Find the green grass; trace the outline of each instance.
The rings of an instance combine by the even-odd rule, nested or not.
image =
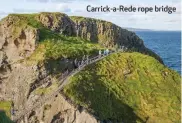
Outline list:
[[[34,53],[27,59],[29,63],[30,61],[34,62],[38,62],[50,59],[58,60],[56,59],[66,58],[73,59],[78,58],[78,59],[82,58],[83,55],[89,55],[89,56],[98,54],[98,50],[104,48],[100,46],[100,45],[92,43],[88,41],[86,41],[80,38],[74,37],[66,37],[60,36],[62,37],[58,40],[57,40],[53,38],[52,40],[45,40],[40,43]]]
[[[86,19],[86,17],[78,16],[70,16],[70,17],[74,22],[79,21],[94,21],[98,23],[102,22],[103,23],[107,24],[108,25],[114,25],[110,22],[99,19],[91,18],[87,17]]]
[[[131,123],[134,122],[144,122],[149,118],[153,118],[152,120],[160,119],[165,119],[166,122],[180,122],[180,75],[176,72],[167,68],[152,57],[138,53],[117,53],[119,54],[114,54],[96,63],[89,66],[85,69],[70,79],[71,83],[65,87],[64,92],[67,96],[71,98],[77,104],[83,106],[103,120],[112,120],[121,122],[122,121]]]
[[[12,26],[12,33],[14,38],[18,38],[16,37],[21,34],[22,29],[29,28],[31,28],[35,30],[39,29],[39,42],[35,51],[30,57],[26,59],[28,63],[40,62],[45,61],[49,59],[53,59],[56,60],[60,58],[69,58],[71,59],[80,58],[84,55],[93,55],[97,53],[98,55],[98,50],[104,48],[98,44],[92,42],[78,37],[65,36],[55,32],[48,28],[43,25],[38,19],[41,15],[45,16],[51,14],[53,17],[55,22],[57,20],[59,16],[63,16],[65,14],[57,13],[49,13],[43,12],[45,13],[35,14],[11,14],[7,17],[2,20],[2,21],[6,21],[8,19],[14,20],[15,21]]]
[[[10,115],[11,107],[11,102],[7,101],[0,101],[0,123],[12,123],[11,119],[10,121],[11,113]]]
[[[52,57],[54,59],[61,58],[59,57],[68,58],[80,58],[84,55],[92,55],[97,53],[98,55],[98,50],[102,47],[97,44],[90,43],[89,41],[83,41],[82,39],[73,37],[68,37],[67,39],[61,42],[62,41],[53,42],[55,41],[48,41],[46,45],[47,50],[46,52],[46,56],[48,57]]]
[[[76,37],[70,37],[62,35],[51,30],[52,27],[46,27],[42,24],[40,19],[42,16],[46,18],[47,16],[51,16],[53,19],[53,24],[55,27],[58,23],[60,18],[67,15],[60,13],[56,13],[42,12],[44,13],[34,14],[11,14],[4,18],[0,23],[7,22],[13,22],[10,27],[11,27],[10,33],[12,34],[12,38],[14,39],[19,38],[23,30],[28,29],[39,32],[39,40],[38,45],[35,52],[32,56],[34,56],[32,60],[31,61],[35,60],[35,62],[44,60],[48,58],[58,59],[59,58],[74,58],[83,55],[93,54],[99,50],[100,48],[104,48],[106,46],[110,46],[108,47],[113,48],[115,44],[112,41],[112,37],[108,37],[109,31],[105,32],[107,33],[103,35],[98,35],[98,41],[100,42],[94,41],[88,41],[84,39]],[[105,25],[110,26],[108,27],[113,26],[113,24],[109,22],[104,21],[91,18],[87,18],[81,17],[72,16],[69,18],[75,21],[89,21],[87,22],[93,21],[98,24],[102,23]],[[162,64],[162,60],[154,53],[147,49],[143,49],[139,48],[140,49],[134,48],[135,49],[130,48],[131,52],[135,51],[145,53],[158,59]],[[93,43],[93,42],[97,42],[98,43]]]

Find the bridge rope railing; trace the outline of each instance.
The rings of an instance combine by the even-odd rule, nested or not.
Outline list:
[[[82,70],[82,69],[88,65],[98,61],[106,57],[110,54],[116,53],[113,51],[106,55],[99,55],[95,57],[88,59],[82,63],[82,64],[77,67],[79,68],[74,69],[70,72],[66,71],[60,79],[60,83],[61,83],[57,90],[55,91],[51,94],[47,95],[42,95],[44,96],[40,98],[36,103],[36,104],[33,105],[24,110],[18,114],[17,114],[13,117],[13,121],[16,122],[20,120],[26,115],[30,113],[37,108],[43,105],[46,101],[52,99],[50,98],[54,97],[59,94],[59,93],[63,88],[67,83],[68,85],[69,80],[68,82],[69,77],[70,77],[76,74]]]

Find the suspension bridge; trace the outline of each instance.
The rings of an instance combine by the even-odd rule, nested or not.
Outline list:
[[[60,93],[60,92],[64,87],[65,85],[69,84],[69,79],[72,75],[73,76],[79,72],[85,67],[88,65],[89,65],[98,61],[106,57],[111,54],[116,53],[116,51],[113,51],[108,54],[103,55],[99,55],[91,58],[88,58],[77,67],[79,68],[74,69],[70,72],[67,71],[64,73],[62,75],[59,79],[60,81],[60,85],[57,89],[56,91],[55,91],[51,94],[42,96],[33,106],[28,107],[22,111],[19,111],[14,115],[12,120],[15,122],[17,122],[21,121],[24,117],[25,116],[29,114],[37,108],[38,108],[45,104],[44,103],[52,98],[53,98]],[[118,50],[117,52],[119,52]]]

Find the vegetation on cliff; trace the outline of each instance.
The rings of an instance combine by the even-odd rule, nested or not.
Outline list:
[[[99,53],[98,50],[106,48],[114,48],[115,45],[127,47],[130,53],[120,53],[114,54],[102,60],[87,67],[75,76],[70,79],[71,83],[64,89],[65,94],[78,104],[86,108],[102,120],[120,121],[129,122],[143,122],[148,121],[165,122],[180,122],[180,76],[175,72],[162,65],[162,61],[159,56],[145,47],[142,40],[133,33],[119,27],[109,22],[89,18],[75,17],[68,17],[67,15],[59,13],[44,13],[37,14],[12,14],[5,18],[0,23],[0,41],[1,39],[0,46],[10,60],[14,60],[15,59],[8,56],[15,52],[18,58],[29,63],[36,62],[44,62],[47,71],[56,70],[56,74],[63,72],[66,63],[60,64],[61,60],[67,58],[71,61],[76,58],[78,59],[83,57],[83,55],[87,55],[91,56]],[[54,85],[48,88],[37,88],[34,90],[35,94],[41,95],[49,93],[55,90],[58,85]],[[21,54],[23,50],[24,53],[30,52],[30,54],[25,57]],[[9,112],[10,107],[7,107],[4,111]],[[16,48],[9,53],[7,52],[11,50],[12,46]],[[151,56],[143,55],[137,52],[150,55]],[[0,110],[2,105],[5,107],[3,103],[0,103]],[[74,27],[80,24],[80,27]],[[49,67],[46,66],[48,63]]]
[[[61,38],[58,40],[52,39],[54,40],[46,40],[40,43],[36,50],[35,51],[28,59],[30,61],[42,61],[48,59],[53,59],[55,60],[63,58],[76,59],[76,58],[79,59],[83,57],[84,55],[88,55],[90,56],[96,54],[98,54],[98,50],[104,48],[100,46],[100,45],[92,43],[91,43],[80,38],[72,37],[67,37],[65,38]]]
[[[78,17],[73,16],[69,18],[67,15],[60,13],[53,13],[45,12],[37,14],[10,14],[0,22],[0,26],[3,26],[4,31],[0,31],[4,36],[1,36],[6,38],[6,36],[2,33],[9,32],[7,33],[13,37],[7,36],[8,42],[3,42],[4,44],[0,44],[0,48],[1,46],[7,47],[6,45],[14,44],[19,50],[14,56],[18,55],[23,56],[28,56],[33,53],[35,49],[37,49],[35,52],[38,50],[45,52],[46,56],[55,58],[62,57],[72,57],[79,56],[85,53],[91,54],[101,48],[106,47],[113,48],[117,45],[120,46],[124,46],[128,48],[128,51],[134,51],[149,55],[154,57],[162,63],[161,58],[156,54],[145,47],[142,40],[134,33],[129,31],[109,22],[104,21],[90,18]],[[8,54],[16,53],[13,51]],[[37,46],[38,43],[41,46]],[[45,47],[47,49],[41,49]],[[55,52],[57,54],[52,54]],[[39,54],[44,54],[43,52]],[[27,55],[25,54],[30,53]]]
[[[70,79],[71,83],[64,89],[65,94],[78,104],[86,108],[97,116],[103,120],[107,120],[129,122],[146,122],[147,120],[164,123],[169,122],[180,122],[180,75],[161,64],[153,58],[139,53],[118,53],[110,56],[98,62],[88,66],[82,71]]]
[[[40,14],[10,14],[7,18],[3,19],[4,22],[8,18],[10,18],[15,21],[12,26],[12,35],[15,39],[21,34],[22,30],[28,27],[28,28],[32,28],[38,30],[39,34],[39,39],[37,43],[38,44],[35,50],[28,59],[30,61],[38,61],[36,62],[42,61],[48,59],[54,59],[54,60],[62,58],[80,58],[84,55],[93,55],[97,53],[99,49],[103,49],[104,47],[96,43],[91,42],[85,39],[83,39],[79,37],[66,36],[54,31],[53,31],[47,27],[44,26],[38,19],[38,17],[42,15]],[[57,13],[52,13],[54,21],[59,21],[55,18],[58,16],[63,14]],[[41,13],[44,14],[49,14],[47,13]]]
[[[12,115],[10,113],[11,106],[11,102],[7,101],[0,101],[0,110],[4,110],[6,112],[7,116],[8,116]]]
[[[5,101],[0,101],[0,123],[11,123],[13,122],[9,119],[11,115],[10,110],[11,112],[11,102]]]
[[[76,16],[71,16],[70,18],[73,20],[77,27],[79,27],[78,34],[77,34],[78,36],[86,39],[89,40],[97,42],[102,45],[108,47],[119,47],[123,46],[128,49],[126,50],[129,52],[138,52],[151,56],[155,58],[162,63],[163,63],[162,59],[154,52],[151,50],[145,47],[142,40],[133,32],[131,32],[116,25],[110,22],[109,22],[102,20],[92,18],[88,18]]]

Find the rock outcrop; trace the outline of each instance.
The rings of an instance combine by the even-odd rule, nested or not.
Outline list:
[[[0,22],[0,50],[3,50],[6,54],[8,58],[8,60],[12,61],[16,61],[17,60],[22,59],[31,55],[31,54],[35,49],[36,43],[38,42],[39,38],[39,34],[38,29],[36,29],[27,25],[25,25],[21,22],[23,22],[20,17],[11,15],[7,17]]]
[[[114,47],[116,44],[130,48],[132,47],[136,47],[140,48],[144,46],[143,43],[143,42],[135,33],[125,30],[127,29],[122,29],[122,28],[116,25],[109,22],[104,21],[90,18],[78,17],[70,17],[74,22],[77,35],[78,36],[84,38],[88,40],[97,42],[104,45],[105,46],[110,47]]]
[[[98,122],[94,117],[90,115],[85,111],[80,111],[75,107],[69,103],[68,102],[62,95],[58,95],[55,99],[49,101],[43,106],[37,110],[34,114],[35,115],[30,116],[29,119],[36,119],[37,122],[52,123],[98,123]],[[34,120],[33,123],[35,122]]]
[[[37,20],[41,22],[44,26],[50,29],[55,32],[58,32],[62,34],[70,36],[74,36],[75,34],[74,24],[72,20],[70,20],[70,19],[67,15],[60,13],[41,13],[37,16]]]

